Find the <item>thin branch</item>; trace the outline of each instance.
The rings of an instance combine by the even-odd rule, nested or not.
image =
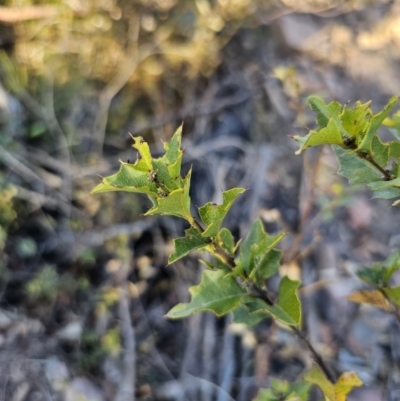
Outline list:
[[[324,373],[329,380],[333,383],[337,382],[336,381],[334,376],[328,367],[325,363],[322,357],[316,350],[310,342],[306,335],[300,330],[296,326],[291,326],[292,331],[299,337],[306,346],[315,361]],[[252,295],[262,300],[268,304],[268,305],[273,306],[274,302],[266,291],[253,284],[250,288],[250,290],[253,294]],[[230,263],[228,263],[233,269],[236,265],[232,256],[228,258],[226,252],[221,248],[215,247],[215,256],[219,256],[224,258]]]
[[[362,158],[366,160],[371,164],[378,170],[381,172],[385,181],[389,181],[392,180],[392,177],[389,171],[386,170],[378,164],[375,160],[370,154],[366,153],[360,153],[362,152],[358,153],[357,153],[360,158]]]
[[[331,381],[329,382],[335,383],[336,381],[335,377],[332,373],[319,353],[317,352],[304,333],[296,327],[295,326],[291,326],[292,331],[300,338],[310,352],[314,360],[318,365],[324,373],[326,377]]]

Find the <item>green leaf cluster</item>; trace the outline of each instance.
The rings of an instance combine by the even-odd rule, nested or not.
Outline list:
[[[275,378],[271,380],[271,387],[268,389],[260,389],[258,394],[254,401],[308,401],[309,398],[310,384],[305,382],[291,383],[285,380],[280,380]]]
[[[176,216],[185,219],[190,225],[183,237],[174,240],[175,250],[169,257],[168,264],[173,263],[194,251],[202,250],[210,253],[215,259],[203,261],[207,268],[202,271],[200,283],[190,288],[190,302],[178,304],[169,311],[166,316],[173,319],[183,318],[199,312],[210,311],[219,316],[232,312],[234,322],[252,325],[270,317],[300,333],[302,318],[301,304],[297,292],[301,282],[285,277],[281,279],[277,296],[272,295],[267,286],[268,279],[278,272],[281,259],[281,251],[275,248],[284,237],[284,233],[269,236],[259,218],[254,221],[244,241],[237,241],[228,229],[222,227],[223,221],[238,196],[244,192],[244,188],[234,188],[223,192],[221,205],[209,202],[198,208],[199,221],[191,214],[191,203],[189,194],[191,171],[184,177],[180,177],[183,154],[181,147],[181,127],[169,142],[164,144],[165,154],[158,158],[153,158],[147,143],[140,137],[134,138],[133,147],[138,150],[139,156],[134,164],[121,162],[120,170],[115,174],[105,178],[92,192],[124,191],[141,193],[148,196],[153,205],[145,215],[159,214]],[[387,114],[386,109],[376,121],[368,108],[369,104],[357,105],[356,109],[343,110],[337,102],[326,105],[316,97],[310,100],[311,107],[317,112],[317,121],[321,128],[319,132],[299,140],[303,149],[323,143],[335,143],[342,151],[347,151],[343,140],[348,136],[354,137],[354,146],[358,146],[357,132],[364,129],[365,133],[359,144],[365,146],[367,135],[371,136],[372,128],[364,121],[368,115],[375,127]],[[306,380],[319,386],[329,401],[344,401],[347,393],[360,382],[357,376],[342,376],[336,384],[331,384],[315,366],[306,376]],[[304,401],[308,399],[309,383],[290,384],[285,381],[273,380],[271,389],[261,389],[255,401],[273,401],[277,400]],[[399,265],[398,253],[384,263],[384,272],[380,277],[375,268],[363,275],[372,282],[381,281],[386,284]],[[350,165],[363,171],[368,167],[375,173],[365,157],[360,165]],[[369,181],[361,177],[362,182]],[[348,152],[343,157],[350,157]]]
[[[395,140],[388,142],[383,142],[378,133],[379,128],[383,125],[395,128],[399,127],[400,116],[396,113],[391,120],[389,116],[398,100],[396,96],[392,97],[380,112],[374,113],[370,108],[371,102],[363,103],[357,101],[352,109],[335,101],[326,104],[319,97],[311,96],[308,100],[310,107],[316,114],[316,122],[319,128],[311,131],[304,137],[296,136],[292,137],[299,143],[300,149],[295,153],[299,154],[309,147],[318,146],[326,144],[332,145],[339,161],[340,167],[338,173],[347,178],[351,184],[366,184],[374,193],[374,197],[387,199],[400,198],[400,146],[399,135],[392,130]]]
[[[348,299],[354,302],[368,304],[390,311],[398,309],[400,306],[400,286],[390,286],[391,279],[394,273],[400,269],[400,255],[398,251],[396,251],[389,256],[384,262],[374,264],[370,267],[365,267],[358,270],[357,274],[361,279],[374,288],[373,290],[363,290],[354,292],[348,296]]]

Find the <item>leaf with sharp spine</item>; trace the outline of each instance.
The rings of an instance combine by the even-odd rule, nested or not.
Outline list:
[[[381,181],[382,173],[374,167],[367,161],[357,156],[354,151],[343,149],[337,146],[333,146],[334,151],[339,161],[340,167],[338,173],[348,179],[350,184],[355,185],[353,184],[371,183],[375,181]]]
[[[185,237],[174,239],[175,252],[169,255],[168,264],[171,264],[175,262],[195,250],[201,249],[207,247],[209,243],[208,239],[202,237],[200,231],[193,227],[191,227],[185,231]]]
[[[299,150],[294,153],[299,154],[309,147],[317,146],[327,144],[332,144],[336,145],[343,146],[343,141],[342,136],[336,122],[332,119],[330,119],[325,127],[317,131],[311,130],[308,135],[304,137],[295,136],[292,138],[299,142],[301,146]]]
[[[372,113],[369,108],[371,101],[368,102],[362,105],[360,102],[356,102],[354,108],[350,108],[345,105],[342,113],[339,117],[342,122],[343,128],[354,138],[358,138],[367,129]]]
[[[341,113],[342,107],[338,102],[334,101],[326,105],[323,100],[315,96],[311,96],[308,98],[308,102],[311,109],[316,112],[317,116],[316,115],[316,120],[317,124],[321,127],[326,127],[329,120],[333,117],[337,117]]]
[[[241,193],[245,192],[245,189],[241,188],[234,188],[223,192],[223,202],[221,205],[217,205],[210,202],[199,208],[199,214],[202,220],[205,224],[207,228],[205,230],[202,235],[206,237],[215,237],[218,233],[223,220],[233,204],[235,200]]]
[[[138,151],[146,165],[149,171],[153,170],[152,169],[152,159],[149,146],[147,142],[145,141],[144,141],[142,137],[133,137],[134,142],[133,147],[138,150]]]
[[[121,191],[134,192],[152,195],[157,195],[157,189],[155,184],[148,181],[148,174],[136,168],[136,165],[125,163],[121,163],[120,169],[117,173],[102,179],[102,183],[95,187],[92,191],[93,194],[97,193],[115,191]]]
[[[389,145],[382,142],[378,136],[374,136],[372,143],[371,150],[372,155],[374,159],[377,164],[384,168],[387,166],[389,159],[389,153],[390,149]]]
[[[357,151],[364,151],[370,154],[372,146],[373,139],[378,129],[382,124],[383,122],[388,116],[397,102],[399,97],[393,96],[389,101],[382,111],[376,114],[372,117],[367,131],[362,141],[358,146]]]
[[[156,201],[157,204],[146,213],[144,214],[147,215],[161,214],[164,215],[171,215],[184,218],[192,224],[193,222],[193,218],[190,212],[190,202],[189,191],[190,187],[191,169],[184,180],[184,184],[183,188],[177,189],[173,191],[166,196],[163,197],[157,196]]]
[[[212,270],[204,270],[202,273],[202,279],[200,284],[189,289],[191,296],[191,301],[188,303],[180,303],[170,310],[166,316],[170,318],[182,318],[201,311],[209,311],[213,312],[218,316],[224,315],[239,305],[241,298],[248,294],[245,290],[241,288],[234,278],[228,275],[222,270],[210,271]]]

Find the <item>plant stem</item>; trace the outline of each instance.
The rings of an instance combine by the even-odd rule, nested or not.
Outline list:
[[[298,336],[306,346],[310,352],[314,360],[324,373],[327,378],[328,378],[330,382],[335,383],[336,381],[335,377],[334,376],[319,353],[318,353],[310,342],[306,335],[300,330],[297,327],[291,326],[292,331]]]
[[[383,179],[386,181],[390,181],[392,178],[391,174],[377,163],[372,156],[368,153],[363,153],[359,152],[361,153],[356,153],[358,154],[360,158],[362,158],[366,160],[370,163],[383,174]]]
[[[304,334],[301,330],[294,326],[290,326],[294,334],[304,343],[311,354],[314,360],[318,365],[324,373],[328,379],[333,383],[337,382],[336,381],[334,376],[324,361],[322,357],[316,350],[310,342],[305,333]],[[218,245],[213,249],[216,251],[212,252],[215,256],[221,258],[226,261],[226,262],[232,269],[236,267],[236,265],[232,256],[227,254],[225,250]],[[272,307],[274,304],[274,300],[273,302],[266,291],[253,284],[251,288],[254,296],[262,300]]]

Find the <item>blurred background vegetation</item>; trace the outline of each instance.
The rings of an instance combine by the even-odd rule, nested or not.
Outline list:
[[[178,125],[184,122],[185,165],[194,165],[193,196],[196,206],[219,198],[221,190],[238,184],[250,189],[227,222],[237,235],[244,235],[252,219],[261,214],[269,230],[284,229],[292,234],[284,246],[287,271],[309,284],[321,277],[303,267],[296,256],[300,246],[314,245],[322,231],[338,259],[334,263],[338,280],[357,265],[379,258],[400,241],[386,203],[372,206],[366,192],[351,193],[334,174],[336,163],[330,152],[314,153],[303,162],[295,156],[288,135],[304,133],[303,127],[313,125],[313,118],[306,108],[306,97],[313,93],[342,101],[373,100],[378,107],[386,102],[388,95],[400,93],[398,68],[400,57],[400,6],[397,1],[351,0],[57,0],[50,1],[0,0],[0,360],[0,386],[6,400],[117,400],[230,400],[249,400],[260,386],[268,386],[270,375],[293,381],[310,362],[284,332],[268,323],[254,331],[232,331],[227,320],[218,320],[212,316],[196,317],[187,322],[168,322],[162,317],[171,306],[185,299],[188,285],[197,281],[198,267],[195,258],[165,269],[172,240],[185,228],[175,219],[141,219],[146,206],[137,194],[89,195],[101,176],[117,170],[119,160],[136,159],[129,133],[143,136],[159,154],[163,140],[168,140]],[[317,311],[308,323],[316,327],[315,341],[328,344],[325,352],[339,370],[352,370],[354,363],[363,367],[369,393],[371,400],[387,399],[381,383],[387,380],[396,392],[399,385],[384,368],[369,367],[373,344],[368,354],[336,336],[343,321],[326,311]],[[344,317],[355,312],[327,290],[314,296],[333,297],[328,305],[341,305]],[[385,325],[375,316],[376,339]],[[225,366],[233,366],[224,377]]]

